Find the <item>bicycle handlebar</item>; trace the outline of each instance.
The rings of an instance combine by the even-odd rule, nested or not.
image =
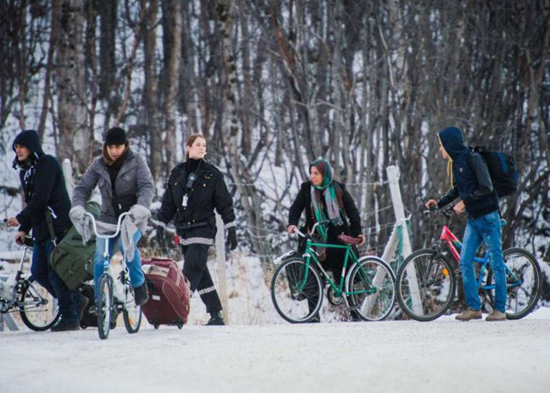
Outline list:
[[[113,234],[109,235],[104,234],[100,235],[97,230],[96,219],[91,213],[87,212],[85,214],[89,217],[90,217],[93,230],[96,237],[105,239],[109,239],[114,238],[119,235],[121,228],[121,223],[123,219],[124,218],[131,213],[125,212],[120,215],[117,222],[117,226],[116,230]]]
[[[447,218],[450,218],[454,213],[453,207],[447,207],[447,206],[440,209],[435,206],[431,205],[429,209],[427,209],[423,210],[423,214],[426,215],[436,212],[437,212],[443,215]]]
[[[329,220],[323,220],[323,221],[315,223],[312,228],[311,233],[314,233],[317,228],[317,226],[322,225],[329,223]],[[302,232],[297,228],[294,231],[294,233],[298,234],[300,237],[305,238],[309,235]]]

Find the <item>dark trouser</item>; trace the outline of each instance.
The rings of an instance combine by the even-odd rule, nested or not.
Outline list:
[[[214,313],[222,310],[220,299],[216,290],[207,266],[207,259],[209,246],[200,244],[190,244],[192,245],[182,247],[184,258],[184,263],[183,274],[190,282],[190,289],[192,294],[196,289],[206,307],[208,313]]]
[[[31,269],[31,276],[54,296],[58,299],[59,308],[62,318],[73,321],[77,319],[76,295],[68,289],[66,285],[59,277],[49,263],[49,257],[54,249],[53,243],[49,240],[35,241],[34,244]]]

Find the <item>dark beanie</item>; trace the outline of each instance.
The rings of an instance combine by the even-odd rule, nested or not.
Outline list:
[[[126,144],[127,140],[126,134],[125,130],[119,127],[113,127],[108,130],[105,137],[105,144],[106,146],[113,145],[122,145]]]

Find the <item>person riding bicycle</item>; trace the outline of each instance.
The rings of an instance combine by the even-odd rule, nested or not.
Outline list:
[[[130,282],[134,290],[136,305],[140,306],[146,303],[148,299],[148,291],[144,274],[141,268],[141,260],[137,246],[137,242],[144,232],[147,224],[145,216],[150,215],[149,208],[155,193],[155,189],[150,169],[141,155],[134,153],[124,130],[118,127],[113,127],[106,132],[102,156],[96,157],[84,174],[79,184],[75,187],[73,199],[73,207],[70,212],[70,216],[73,222],[79,222],[84,217],[86,204],[96,186],[98,186],[102,197],[102,203],[99,221],[111,224],[116,224],[119,216],[123,213],[129,211],[136,221],[141,222],[133,236],[133,250],[125,250],[122,235],[109,240],[109,248],[110,258],[117,250],[116,244],[124,255],[129,254],[127,264],[129,271]],[[104,271],[103,255],[105,248],[105,242],[97,240],[94,261],[94,281],[97,289],[97,281]]]
[[[471,151],[464,143],[461,130],[456,127],[447,127],[439,132],[440,153],[444,159],[448,160],[448,173],[451,177],[451,190],[437,201],[433,199],[428,200],[425,205],[427,209],[433,206],[442,208],[460,197],[461,201],[454,206],[454,211],[458,214],[466,212],[468,217],[460,259],[465,297],[468,309],[455,317],[459,320],[464,321],[482,318],[481,307],[476,280],[474,266],[474,257],[482,242],[486,245],[490,257],[489,261],[495,277],[495,299],[494,310],[486,317],[486,321],[506,321],[505,308],[507,294],[505,272],[502,250],[500,217],[497,193],[493,186],[487,165],[479,153]]]
[[[361,239],[359,245],[364,244],[365,240],[362,231],[359,211],[350,193],[346,190],[345,185],[333,179],[333,170],[329,162],[324,159],[320,158],[311,163],[309,167],[310,181],[302,183],[300,190],[289,211],[289,225],[287,229],[289,233],[293,233],[297,228],[302,212],[306,211],[306,224],[305,231],[309,233],[315,222],[329,221],[327,226],[317,225],[316,233],[320,236],[322,242],[333,244],[339,244],[337,236],[343,233]],[[328,248],[324,250],[325,256],[323,266],[332,271],[336,282],[340,282],[345,255],[345,250],[337,248]],[[352,311],[352,320],[359,320],[356,316]],[[319,316],[313,321],[320,322]]]
[[[70,201],[61,167],[56,158],[43,152],[40,141],[39,134],[33,130],[25,130],[17,135],[13,143],[13,149],[16,154],[13,164],[14,168],[20,168],[20,178],[26,206],[18,215],[7,220],[7,225],[11,227],[19,226],[19,231],[15,240],[19,245],[23,243],[26,235],[32,230],[34,241],[31,269],[31,274],[34,279],[51,293],[58,301],[61,317],[51,330],[58,331],[79,330],[77,300],[82,302],[81,308],[85,307],[84,300],[78,299],[76,294],[70,291],[63,281],[49,264],[49,258],[55,247],[55,241],[59,241],[70,226],[69,213]],[[47,221],[47,214],[51,214],[53,230],[56,239],[52,239]]]

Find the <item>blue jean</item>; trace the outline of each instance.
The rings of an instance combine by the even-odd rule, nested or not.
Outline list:
[[[31,276],[58,300],[58,304],[62,318],[71,321],[76,321],[77,317],[76,296],[59,277],[49,263],[49,258],[55,247],[50,239],[34,242],[31,269]]]
[[[495,300],[494,309],[505,312],[505,307],[507,294],[504,262],[502,252],[501,233],[500,216],[497,210],[484,216],[474,219],[468,219],[463,241],[463,247],[461,252],[460,263],[462,273],[464,292],[467,305],[471,308],[476,310],[480,310],[481,304],[478,294],[478,286],[476,280],[474,266],[474,260],[476,253],[482,242],[484,243],[489,254],[489,261],[493,273],[495,284]]]
[[[130,283],[134,288],[142,285],[145,281],[145,277],[141,267],[141,260],[137,246],[137,242],[141,238],[142,234],[138,229],[134,235],[134,242],[135,246],[133,259],[130,261],[126,261],[129,272]],[[97,281],[104,272],[104,263],[105,239],[97,238],[96,241],[96,248],[94,258],[94,282],[96,290],[96,297],[97,295]],[[108,240],[109,246],[109,253],[108,257],[109,261],[116,252],[116,251],[120,249],[124,257],[124,253],[120,236]]]

